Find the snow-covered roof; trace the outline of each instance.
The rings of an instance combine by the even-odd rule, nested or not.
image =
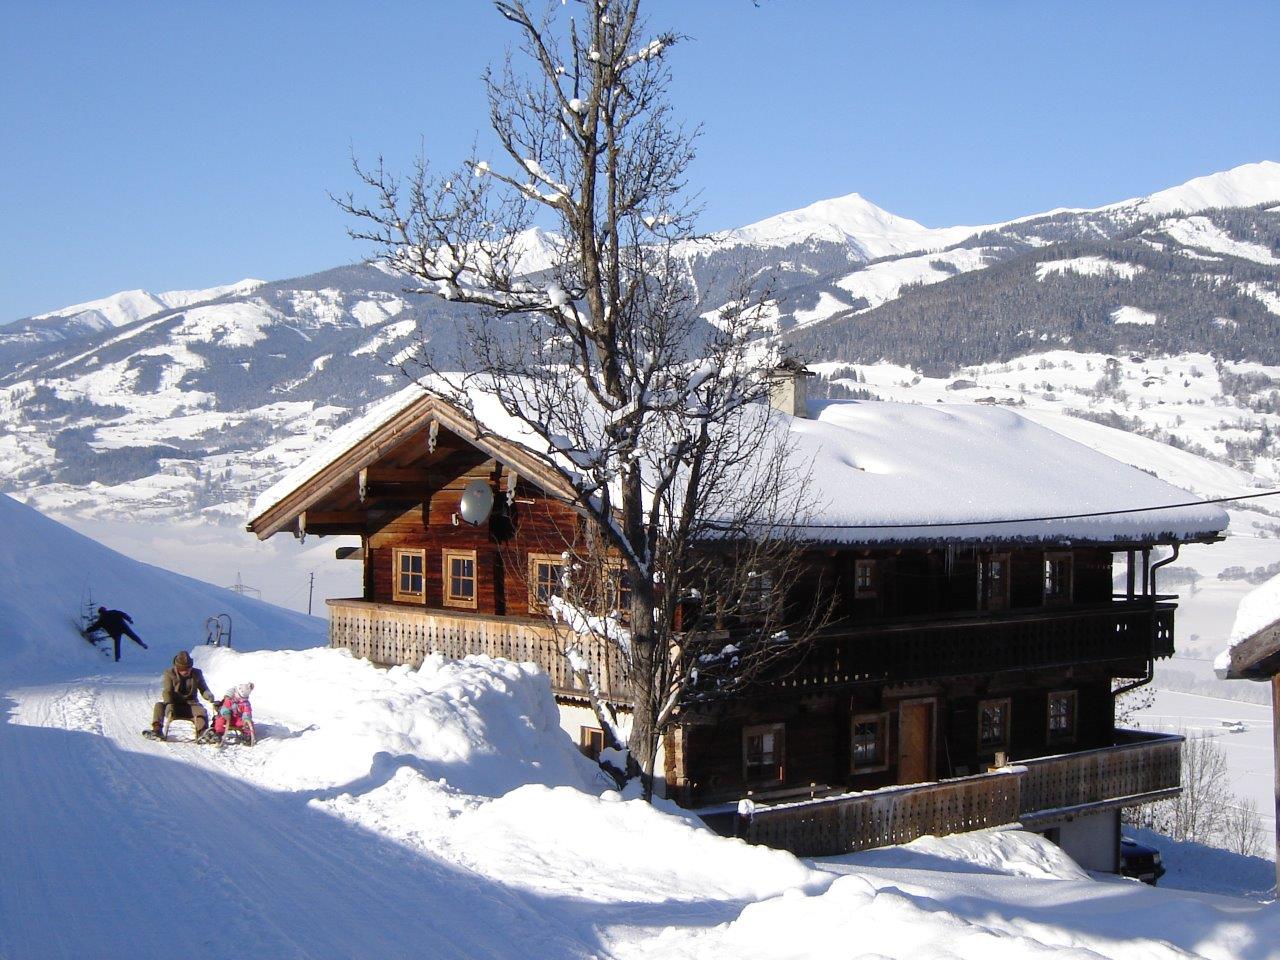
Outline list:
[[[877,401],[834,401],[813,406],[814,420],[793,419],[789,428],[797,443],[797,462],[812,462],[813,479],[807,495],[818,505],[814,521],[833,526],[813,529],[813,538],[855,542],[921,540],[1191,540],[1225,530],[1229,518],[1219,506],[1167,507],[1197,499],[1185,491],[1045,428],[1004,407],[969,404],[922,405]],[[1039,519],[1079,514],[1112,514],[1059,520]],[[1143,512],[1111,513],[1147,507],[1165,507]]]
[[[1197,499],[1185,491],[1032,422],[1007,408],[968,404],[924,405],[877,401],[832,401],[811,404],[812,420],[774,413],[768,423],[784,431],[792,444],[794,470],[810,476],[804,495],[809,506],[801,538],[826,543],[866,543],[924,541],[974,542],[1015,540],[1120,542],[1190,540],[1211,537],[1227,527],[1227,513],[1215,505],[1172,506]],[[431,394],[416,383],[379,403],[362,416],[338,429],[305,460],[257,498],[252,515],[260,518],[325,469]],[[526,428],[504,415],[493,399],[478,393],[473,399],[476,417],[487,432],[542,453]],[[1079,514],[1105,514],[1067,519],[1045,519]]]
[[[1264,582],[1248,593],[1239,603],[1227,645],[1215,660],[1214,668],[1219,677],[1225,679],[1257,666],[1262,660],[1272,658],[1276,652],[1274,643],[1255,650],[1245,651],[1246,643],[1261,634],[1269,627],[1280,622],[1280,574]]]

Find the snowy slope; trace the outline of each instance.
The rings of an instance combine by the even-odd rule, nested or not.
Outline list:
[[[76,632],[78,618],[88,601],[132,614],[136,631],[150,647],[144,651],[125,637],[121,652],[127,669],[161,670],[178,650],[204,642],[206,617],[227,612],[233,620],[233,643],[239,648],[312,646],[325,641],[326,623],[125,557],[49,519],[9,497],[0,495],[0,528],[5,531],[6,548],[0,555],[0,623],[4,624],[3,642],[0,646],[0,676],[9,681],[73,672],[119,669],[96,653]]]
[[[332,649],[236,651],[198,647],[195,656],[215,689],[252,679],[261,742],[255,748],[196,748],[185,724],[175,723],[171,744],[139,738],[157,688],[156,668],[132,659],[116,670],[54,656],[19,679],[0,669],[0,790],[6,813],[0,820],[0,957],[168,957],[190,940],[202,956],[337,958],[651,958],[948,957],[957,960],[1004,958],[1264,958],[1280,956],[1280,914],[1257,902],[1091,879],[1040,837],[1010,832],[921,840],[904,848],[811,862],[715,836],[689,817],[618,796],[559,728],[547,676],[531,667],[479,658],[384,671]],[[10,600],[6,613],[23,612],[28,653],[52,654],[32,639],[56,635],[60,616],[37,594]],[[121,563],[20,514],[16,545],[44,536],[75,560]],[[149,609],[157,624],[187,597],[154,597]],[[291,643],[293,621],[285,618],[276,641]],[[6,594],[14,584],[12,567],[0,571]]]

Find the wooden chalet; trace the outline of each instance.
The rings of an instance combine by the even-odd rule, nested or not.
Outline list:
[[[1206,505],[1119,515],[1116,508],[1182,503],[1186,493],[998,408],[831,402],[808,419],[802,370],[794,370],[785,413],[819,479],[816,496],[831,503],[806,536],[806,567],[837,589],[836,615],[799,661],[748,697],[687,713],[664,741],[661,767],[666,795],[724,820],[742,836],[807,854],[831,853],[1016,822],[1048,834],[1091,869],[1116,869],[1120,808],[1171,797],[1179,791],[1181,738],[1118,730],[1114,722],[1114,688],[1149,681],[1154,660],[1174,653],[1174,597],[1157,594],[1154,547],[1217,539],[1226,514]],[[262,539],[280,533],[359,536],[361,547],[340,552],[363,564],[363,595],[329,602],[331,643],[383,664],[420,663],[427,654],[486,654],[537,663],[549,673],[565,727],[587,753],[600,748],[601,736],[545,614],[565,553],[587,534],[560,475],[499,423],[479,424],[442,398],[412,386],[337,432],[314,456],[260,497],[247,528]],[[617,656],[601,644],[590,653],[607,696],[625,706],[629,695]],[[463,491],[477,480],[492,492],[495,506],[485,522],[474,526],[459,517]],[[775,584],[788,603],[806,603],[812,583]]]

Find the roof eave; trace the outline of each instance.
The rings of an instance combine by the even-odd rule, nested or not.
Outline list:
[[[311,506],[353,478],[358,472],[374,463],[407,436],[434,420],[551,494],[568,499],[574,494],[566,479],[544,460],[521,444],[484,431],[474,420],[446,400],[434,394],[425,394],[422,399],[414,402],[318,469],[270,507],[248,521],[245,528],[263,541],[291,526],[298,532],[297,520]]]

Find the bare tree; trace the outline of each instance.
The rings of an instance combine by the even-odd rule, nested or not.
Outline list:
[[[1236,802],[1228,805],[1223,812],[1222,839],[1225,848],[1243,856],[1259,856],[1262,850],[1263,840],[1263,831],[1257,805],[1253,799],[1234,797]]]
[[[622,659],[634,707],[628,748],[649,795],[659,739],[685,708],[777,665],[804,630],[772,596],[796,561],[789,534],[803,519],[804,470],[793,468],[785,433],[763,403],[775,358],[760,337],[768,295],[743,280],[730,308],[703,317],[685,265],[698,212],[685,189],[693,142],[667,104],[668,54],[679,38],[672,32],[647,33],[636,0],[583,0],[532,15],[523,0],[495,0],[494,7],[518,32],[519,52],[485,77],[498,158],[474,157],[450,174],[436,175],[423,158],[408,178],[356,166],[374,201],[339,201],[356,220],[353,236],[373,242],[383,261],[425,293],[474,306],[466,331],[467,358],[444,358],[423,349],[412,372],[489,424],[495,407],[573,490],[573,505],[589,522],[587,536],[567,545],[558,615],[571,664],[583,675],[609,740],[624,745],[616,715],[601,698],[583,643],[612,644]],[[620,565],[628,609],[611,615],[599,588],[611,567]],[[557,239],[531,259],[528,228],[545,223],[554,227]],[[747,618],[755,624],[748,643],[729,644],[723,626]]]
[[[1231,796],[1227,787],[1227,766],[1225,753],[1207,734],[1199,733],[1186,738],[1182,755],[1182,793],[1177,797],[1142,809],[1142,824],[1179,841],[1192,841],[1209,845],[1218,845]]]

